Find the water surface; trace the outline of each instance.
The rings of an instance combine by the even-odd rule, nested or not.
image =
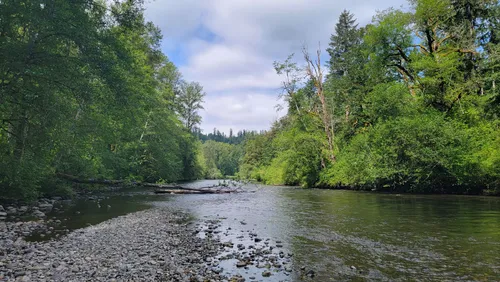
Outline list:
[[[256,245],[248,233],[257,233],[259,238],[268,239],[271,245],[284,245],[276,250],[294,254],[291,260],[294,270],[290,275],[283,271],[274,273],[270,278],[263,278],[261,274],[263,270],[252,267],[245,269],[235,268],[236,260],[220,261],[225,273],[241,275],[269,281],[301,279],[300,268],[315,270],[315,281],[357,280],[392,280],[463,281],[467,280],[484,281],[500,281],[500,198],[491,197],[438,195],[399,195],[336,190],[307,189],[249,184],[243,187],[247,193],[191,195],[154,195],[151,190],[138,189],[101,196],[95,199],[82,199],[62,210],[53,212],[50,216],[64,220],[59,228],[71,230],[93,224],[124,214],[147,208],[152,205],[173,206],[189,211],[198,219],[220,220],[222,225],[221,240],[248,245]],[[199,181],[187,184],[192,187],[211,186],[219,181]],[[41,239],[34,234],[30,239],[37,240]]]
[[[350,191],[310,189],[248,185],[245,189],[256,192],[225,195],[180,195],[163,204],[174,205],[190,210],[198,218],[221,219],[224,229],[232,228],[221,237],[237,242],[236,237],[249,231],[257,233],[260,237],[282,242],[286,251],[294,254],[293,263],[296,269],[303,267],[315,269],[317,281],[354,280],[430,280],[438,281],[477,280],[500,280],[500,198],[492,197],[437,195],[407,195],[370,193]],[[247,277],[257,274],[258,270],[248,273],[234,267],[230,269]],[[201,180],[190,185],[196,187],[216,183]]]

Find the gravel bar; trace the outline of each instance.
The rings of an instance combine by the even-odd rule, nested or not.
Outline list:
[[[206,261],[218,255],[224,247],[217,238],[209,237],[201,238],[197,236],[200,227],[194,224],[186,213],[168,208],[154,208],[118,217],[98,224],[74,231],[55,240],[43,242],[28,242],[23,239],[23,232],[39,223],[0,222],[0,281],[222,281],[228,279],[211,270]]]

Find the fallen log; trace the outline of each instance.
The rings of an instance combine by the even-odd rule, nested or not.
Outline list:
[[[154,193],[157,194],[221,194],[232,193],[232,191],[214,190],[195,190],[189,189],[191,190],[179,189],[167,189],[163,190],[155,190]]]
[[[186,187],[175,184],[159,184],[143,182],[137,182],[135,183],[129,183],[131,184],[139,186],[157,188],[153,193],[160,194],[218,194],[238,192],[235,190],[231,190],[213,189],[221,186],[210,186],[195,188]],[[77,183],[86,184],[116,185],[120,184],[124,184],[127,182],[123,180],[90,179],[82,179],[72,175],[60,173],[55,174],[60,178]]]
[[[200,191],[206,191],[206,189],[210,189],[220,187],[218,186],[208,186],[196,188],[192,188],[178,185],[166,184],[145,183],[144,183],[140,183],[139,185],[146,187],[152,187],[162,189],[177,189],[181,190]]]
[[[149,183],[144,183],[141,185],[148,187],[152,187],[159,188],[154,192],[157,194],[164,194],[168,193],[175,194],[215,194],[232,193],[237,191],[231,190],[213,189],[220,186],[210,186],[195,188],[186,187],[178,185],[159,184]]]

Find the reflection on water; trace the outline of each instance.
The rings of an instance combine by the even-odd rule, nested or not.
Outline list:
[[[406,195],[367,193],[362,192],[261,186],[250,185],[247,189],[258,192],[226,195],[185,195],[176,197],[169,204],[187,208],[200,218],[222,218],[223,227],[232,229],[227,237],[235,242],[235,235],[244,232],[254,232],[264,238],[283,241],[284,248],[294,254],[294,262],[296,269],[303,266],[316,270],[318,281],[363,279],[398,280],[500,280],[500,198],[468,196],[432,195]],[[193,183],[193,187],[206,185],[212,182],[204,181]],[[242,219],[247,224],[241,225]]]
[[[125,189],[118,192],[111,192],[87,197],[83,197],[63,205],[47,214],[47,218],[52,222],[61,222],[57,224],[48,224],[54,228],[48,235],[44,230],[42,233],[35,232],[25,238],[27,241],[43,241],[52,239],[55,237],[73,230],[91,225],[94,225],[109,219],[130,213],[146,209],[150,207],[152,201],[167,201],[168,196],[160,195],[154,195],[150,189],[139,189]]]

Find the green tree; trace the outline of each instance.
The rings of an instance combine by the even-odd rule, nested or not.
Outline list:
[[[353,63],[346,54],[350,52],[361,43],[359,33],[360,31],[353,14],[346,10],[345,10],[339,15],[339,20],[335,27],[335,33],[331,35],[330,40],[329,47],[327,51],[330,56],[330,60],[327,62],[330,69],[329,75],[334,76],[342,76],[347,75],[349,69]]]
[[[195,126],[201,124],[201,117],[198,112],[199,110],[203,109],[202,103],[205,95],[207,95],[203,92],[203,88],[198,82],[192,82],[188,83],[182,80],[177,91],[175,100],[176,104],[177,111],[179,115],[183,121],[185,126],[189,131],[193,130]]]
[[[68,188],[59,178],[62,174],[85,178],[138,179],[151,181],[195,178],[199,170],[197,142],[184,128],[173,110],[174,90],[180,76],[175,67],[160,51],[161,33],[153,24],[144,21],[142,2],[132,0],[109,3],[105,1],[89,0],[73,2],[55,0],[43,3],[33,0],[0,2],[0,52],[2,56],[0,67],[0,152],[2,160],[0,167],[0,187],[3,197],[33,198],[43,193],[55,193],[60,187]]]

